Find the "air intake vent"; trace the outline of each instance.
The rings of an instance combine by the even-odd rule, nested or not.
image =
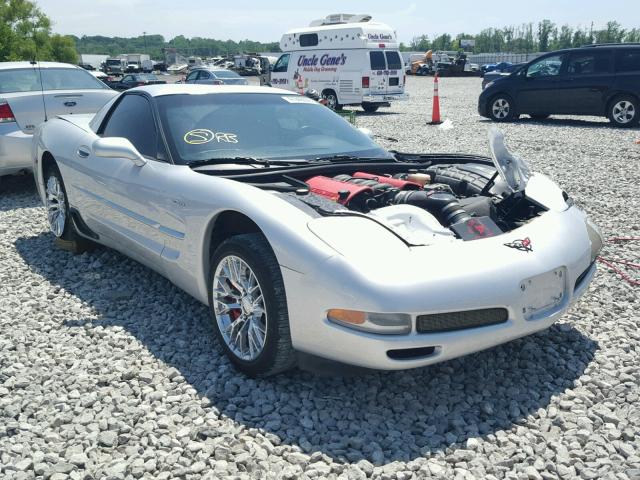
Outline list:
[[[508,311],[503,308],[491,308],[489,309],[475,310],[424,315],[417,316],[417,333],[436,333],[453,331],[497,324],[506,322],[508,318]]]

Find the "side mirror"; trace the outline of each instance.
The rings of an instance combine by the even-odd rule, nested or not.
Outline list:
[[[131,160],[136,166],[141,167],[145,165],[147,161],[137,150],[128,139],[121,137],[107,137],[103,138],[100,138],[94,141],[92,147],[94,155],[98,157],[107,158],[125,158]]]
[[[357,130],[369,137],[370,139],[374,139],[374,134],[371,129],[364,127],[357,127]]]

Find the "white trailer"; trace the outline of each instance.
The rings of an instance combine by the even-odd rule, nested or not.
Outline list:
[[[345,105],[360,105],[368,112],[376,111],[380,106],[389,106],[391,101],[404,99],[405,73],[395,30],[385,24],[373,21],[370,15],[335,14],[311,23],[309,27],[290,30],[281,37],[280,47],[283,52],[269,74],[262,76],[261,83],[300,92],[313,89],[319,92],[327,101],[331,108],[338,109]]]

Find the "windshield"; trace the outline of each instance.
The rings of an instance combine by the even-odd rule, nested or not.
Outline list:
[[[242,78],[236,73],[231,71],[223,70],[216,70],[211,72],[215,77],[222,78]]]
[[[119,60],[108,60],[107,59],[106,64],[112,66],[112,65],[116,65],[120,66],[121,65],[121,61]]]
[[[157,76],[154,74],[139,74],[138,73],[137,78],[144,81],[154,81],[158,80]]]
[[[162,96],[157,98],[157,104],[168,143],[175,162],[183,164],[217,158],[252,157],[271,159],[310,159],[338,155],[348,155],[381,158],[393,158],[390,154],[376,144],[366,135],[356,129],[333,111],[310,99],[299,95],[244,93],[215,94],[187,94]]]

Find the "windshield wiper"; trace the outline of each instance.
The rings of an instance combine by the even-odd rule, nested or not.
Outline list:
[[[353,155],[334,155],[328,156],[317,157],[311,161],[316,162],[344,163],[346,163],[357,161],[362,161],[362,160],[370,162],[373,161],[384,162],[395,161],[395,158],[368,157]]]
[[[275,160],[253,157],[218,157],[214,158],[201,160],[195,160],[187,163],[188,166],[192,167],[196,167],[208,165],[225,164],[259,165],[262,165],[266,167],[273,165],[294,165],[303,163],[307,163],[307,160],[298,159],[282,160]]]

